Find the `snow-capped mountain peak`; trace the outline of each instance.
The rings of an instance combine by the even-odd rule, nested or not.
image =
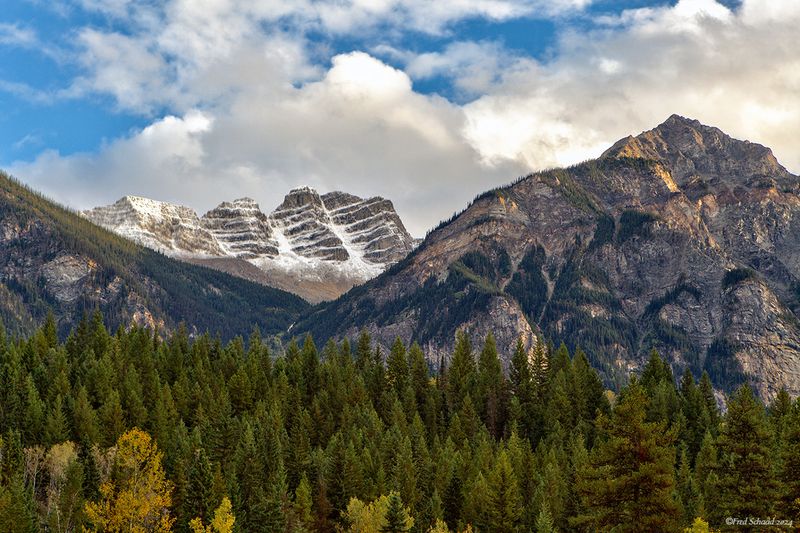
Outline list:
[[[347,193],[336,191],[321,195],[313,188],[306,186],[290,190],[280,205],[268,216],[252,198],[243,198],[224,202],[200,217],[189,207],[129,195],[110,205],[83,212],[90,220],[150,248],[181,259],[197,262],[295,292],[313,301],[334,297],[350,287],[374,277],[409,253],[415,245],[390,201],[379,197],[364,199]],[[242,260],[253,266],[244,267]]]

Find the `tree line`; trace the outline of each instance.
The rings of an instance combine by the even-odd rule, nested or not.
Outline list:
[[[800,524],[800,403],[783,392],[767,407],[745,386],[735,391],[721,414],[707,373],[697,379],[688,371],[676,381],[670,367],[654,351],[642,372],[616,394],[608,391],[582,351],[538,343],[528,351],[519,342],[505,372],[492,335],[478,348],[461,332],[450,358],[433,373],[420,346],[396,341],[385,355],[363,331],[354,342],[329,340],[320,351],[310,337],[288,344],[282,354],[273,354],[258,332],[226,343],[206,335],[191,339],[183,328],[165,339],[145,328],[108,332],[100,313],[81,321],[64,342],[60,342],[52,316],[28,339],[10,338],[0,332],[0,530],[5,532],[70,531],[285,532],[412,532],[699,531],[725,529],[727,517],[792,520]]]

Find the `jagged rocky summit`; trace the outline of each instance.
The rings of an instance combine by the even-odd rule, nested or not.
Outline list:
[[[222,203],[201,217],[191,208],[129,195],[110,205],[93,209],[82,213],[91,221],[150,248],[179,259],[202,264],[248,279],[296,293],[311,302],[333,299],[353,286],[374,277],[407,255],[415,244],[389,200],[378,197],[366,199],[342,192],[333,192],[322,195],[308,186],[291,190],[281,205],[269,215],[262,212],[254,200],[247,198]]]
[[[363,327],[387,347],[395,337],[421,343],[434,363],[451,353],[457,329],[466,329],[477,346],[488,332],[494,332],[501,353],[508,359],[520,335],[530,346],[538,335],[584,349],[609,383],[622,380],[630,371],[642,368],[652,348],[661,351],[677,374],[689,368],[697,375],[707,370],[719,391],[727,391],[750,381],[767,401],[783,387],[796,397],[800,389],[800,179],[780,165],[768,147],[732,138],[718,129],[675,115],[654,129],[617,142],[598,159],[567,168],[534,173],[510,185],[484,193],[456,217],[436,228],[409,256],[383,274],[336,301],[322,305],[292,330],[309,331],[320,337],[354,335]]]

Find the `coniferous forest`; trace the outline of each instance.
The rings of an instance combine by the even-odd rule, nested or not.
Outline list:
[[[27,340],[0,335],[0,531],[211,532],[525,532],[582,531],[651,532],[726,530],[729,517],[779,518],[800,523],[800,402],[783,393],[767,407],[746,386],[735,391],[720,411],[708,376],[676,375],[654,352],[642,373],[616,393],[608,392],[582,352],[540,343],[528,353],[520,343],[505,372],[491,335],[482,346],[471,346],[466,335],[460,335],[448,363],[432,374],[421,347],[396,341],[387,354],[374,346],[368,334],[318,347],[310,337],[288,344],[282,354],[272,353],[258,332],[225,344],[207,335],[191,339],[183,329],[166,339],[147,329],[108,331],[99,313],[82,321],[61,343],[52,317]],[[790,530],[778,524],[736,527],[736,531]]]

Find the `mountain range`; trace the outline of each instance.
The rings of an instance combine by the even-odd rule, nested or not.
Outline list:
[[[386,347],[395,337],[420,343],[434,363],[446,360],[453,347],[456,330],[465,329],[476,344],[493,331],[501,353],[509,357],[520,335],[529,347],[540,337],[581,347],[609,383],[621,382],[629,372],[641,368],[653,348],[664,354],[676,372],[689,368],[697,375],[707,369],[719,390],[729,390],[743,382],[751,382],[765,399],[772,399],[782,386],[794,396],[800,394],[800,179],[783,168],[766,146],[733,139],[716,128],[675,115],[654,129],[619,141],[597,159],[567,168],[538,172],[480,195],[462,212],[433,230],[419,247],[385,273],[330,303],[324,303],[293,327],[293,332],[309,331],[319,338],[349,336],[366,327]]]
[[[62,335],[77,326],[85,315],[100,310],[111,327],[137,325],[163,331],[177,329],[182,322],[192,334],[208,331],[229,338],[239,335],[248,336],[256,325],[265,334],[277,334],[286,330],[299,314],[308,308],[308,304],[297,296],[200,266],[179,262],[141,246],[97,226],[78,214],[62,207],[0,172],[0,322],[13,334],[27,335],[52,312]]]
[[[352,287],[376,276],[408,254],[414,246],[414,240],[406,230],[390,201],[379,197],[365,199],[339,191],[321,195],[311,187],[300,187],[289,192],[282,203],[269,215],[262,212],[254,200],[247,198],[222,203],[201,217],[189,207],[129,195],[110,205],[84,211],[83,215],[93,222],[135,242],[174,258],[207,266],[266,285],[292,292],[313,303],[333,299]]]
[[[767,401],[782,388],[797,397],[800,387],[800,179],[783,168],[766,146],[734,139],[715,128],[675,114],[654,129],[619,140],[597,159],[566,168],[537,172],[479,195],[468,207],[431,231],[417,247],[388,200],[335,192],[321,195],[309,187],[292,190],[277,209],[267,216],[252,199],[224,202],[201,217],[189,208],[133,196],[80,214],[64,209],[6,177],[0,177],[0,315],[11,330],[25,331],[52,307],[63,329],[75,324],[82,311],[100,307],[119,325],[134,323],[172,330],[182,320],[194,331],[223,331],[228,336],[246,333],[251,324],[285,337],[312,333],[318,341],[355,335],[364,328],[386,349],[396,338],[421,344],[432,365],[446,364],[458,330],[466,331],[476,346],[493,332],[505,367],[519,337],[529,349],[542,338],[582,349],[610,386],[623,382],[631,371],[640,370],[653,348],[665,356],[675,371],[708,372],[719,392],[749,381]]]

